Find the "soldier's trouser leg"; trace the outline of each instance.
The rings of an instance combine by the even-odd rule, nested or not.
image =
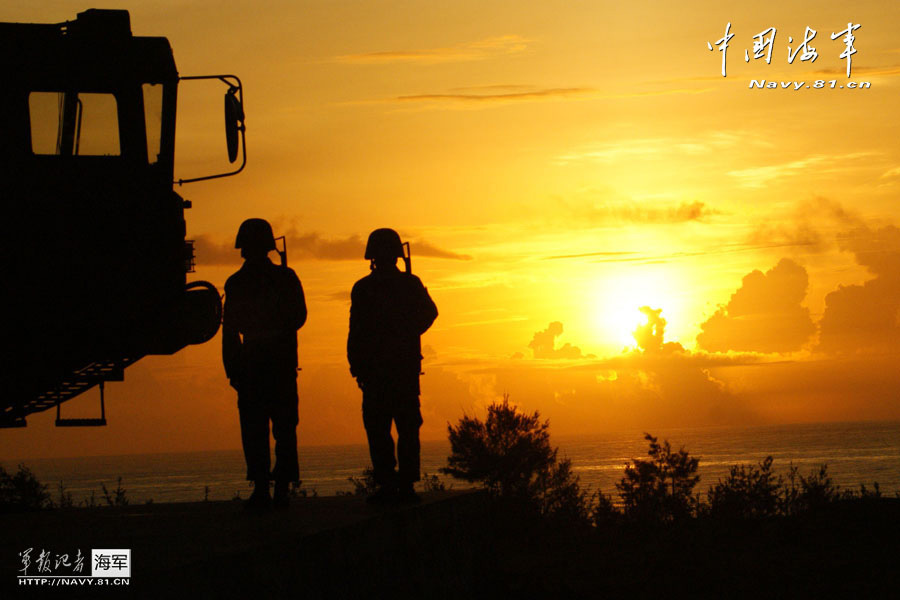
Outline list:
[[[397,457],[399,465],[399,472],[398,479],[401,484],[410,484],[420,479],[420,449],[419,430],[422,422],[418,394],[414,398],[408,395],[404,397],[399,397],[397,409],[394,415],[394,420],[398,431],[397,448]]]
[[[275,465],[272,471],[272,478],[277,482],[299,482],[299,471],[297,445],[298,406],[297,383],[295,377],[287,377],[274,382],[276,388],[272,390],[270,413],[272,424],[272,433],[275,440]]]
[[[394,450],[394,442],[391,432],[392,416],[386,405],[384,391],[381,387],[377,388],[373,385],[368,385],[363,393],[363,420],[368,440],[375,481],[380,485],[393,485],[396,480]]]
[[[246,389],[239,392],[238,403],[242,443],[247,467],[247,479],[253,481],[269,480],[270,459],[269,448],[269,432],[268,417],[264,402],[258,395],[255,390]]]

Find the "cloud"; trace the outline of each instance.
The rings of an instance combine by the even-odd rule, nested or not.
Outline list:
[[[711,91],[707,89],[675,89],[612,95],[601,93],[599,89],[588,87],[555,87],[551,88],[518,84],[499,84],[493,85],[462,87],[454,88],[447,92],[408,94],[386,99],[380,99],[348,102],[344,104],[372,104],[395,103],[409,104],[416,103],[423,105],[427,108],[447,108],[474,109],[504,104],[524,102],[569,99],[610,98],[628,98],[680,94],[698,94]],[[690,152],[697,148],[689,143],[681,144],[680,149]]]
[[[752,146],[763,148],[771,147],[772,143],[756,132],[740,130],[719,130],[692,137],[666,137],[622,139],[593,144],[557,157],[554,162],[560,166],[573,162],[591,162],[610,163],[620,160],[632,160],[636,158],[655,159],[662,155],[682,155],[695,156],[720,151],[727,148]]]
[[[469,86],[453,88],[449,91],[456,93],[482,93],[486,91],[493,92],[504,92],[527,91],[536,89],[536,86],[527,84],[488,84],[490,85]]]
[[[530,345],[536,357],[557,358],[562,351],[578,361],[528,361],[517,355],[497,364],[473,363],[475,373],[491,384],[487,391],[495,397],[508,392],[516,403],[530,410],[537,409],[550,418],[555,431],[570,433],[626,428],[668,427],[758,423],[759,417],[740,395],[733,393],[725,383],[712,374],[711,369],[759,364],[759,355],[723,355],[688,352],[680,344],[665,341],[666,322],[661,310],[645,306],[641,309],[647,317],[647,323],[633,332],[639,348],[615,356],[599,359],[583,355],[579,349],[554,348],[556,339],[562,332],[562,323],[552,322],[546,330],[536,333]]]
[[[582,357],[582,351],[578,348],[566,343],[560,348],[555,348],[555,340],[563,333],[563,326],[561,322],[553,322],[543,331],[535,333],[532,340],[529,344],[529,348],[533,349],[534,358],[543,359],[576,359]]]
[[[289,259],[345,260],[360,259],[364,256],[365,242],[359,235],[354,235],[344,238],[323,238],[319,233],[308,233],[304,234],[288,233],[286,236]],[[209,265],[235,265],[241,263],[240,251],[234,248],[232,242],[216,243],[209,235],[200,235],[195,237],[194,247],[198,263]]]
[[[364,256],[366,243],[362,236],[356,234],[342,238],[326,238],[317,232],[301,233],[291,230],[286,234],[288,255],[292,259],[335,260],[361,260]],[[235,265],[241,263],[240,252],[230,243],[216,243],[207,235],[195,236],[195,253],[198,263],[209,265]],[[458,260],[471,260],[471,256],[440,248],[425,240],[410,240],[410,245],[413,256],[422,256]]]
[[[503,35],[446,47],[410,50],[396,50],[361,53],[337,56],[333,61],[346,64],[369,65],[402,63],[430,65],[434,64],[483,60],[503,56],[518,54],[526,50],[531,40],[519,35]]]
[[[593,225],[600,223],[632,223],[655,224],[675,224],[689,222],[699,222],[721,213],[717,210],[700,201],[682,202],[676,205],[664,206],[634,202],[605,203],[600,205],[575,207],[569,209],[573,216],[583,223],[587,222]]]
[[[410,109],[423,110],[433,110],[458,109],[462,110],[486,108],[513,103],[589,98],[598,97],[598,90],[587,87],[556,87],[552,88],[521,84],[499,84],[479,86],[454,88],[447,92],[408,94],[385,98],[348,101],[340,104],[349,105],[357,105],[386,104],[403,105]]]
[[[358,260],[364,256],[365,250],[365,241],[358,235],[354,235],[344,238],[334,238],[326,239],[317,233],[295,234],[287,235],[288,251],[292,254],[299,254],[299,258],[307,258],[323,260]]]
[[[767,240],[809,245],[811,250],[822,251],[835,246],[842,251],[852,253],[857,264],[866,268],[873,278],[861,284],[842,285],[825,297],[825,312],[818,324],[819,341],[814,350],[833,355],[868,354],[900,351],[900,229],[893,225],[875,227],[868,223],[855,211],[846,208],[839,202],[821,196],[797,204],[793,212],[780,220],[783,224],[776,226],[761,226],[751,236],[751,241]]]
[[[767,242],[759,240],[746,243],[720,244],[717,248],[703,251],[685,252],[674,252],[659,254],[644,254],[635,251],[619,252],[598,251],[564,255],[553,255],[544,257],[544,260],[577,259],[582,258],[593,258],[595,263],[624,263],[661,264],[676,260],[686,259],[694,257],[726,254],[800,246],[812,245],[812,242],[801,240],[789,240],[783,239],[778,243]],[[761,232],[758,237],[762,238]]]
[[[701,325],[702,332],[697,337],[698,346],[705,350],[717,352],[738,351],[747,352],[782,353],[800,350],[816,330],[807,307],[801,306],[808,290],[808,276],[804,267],[789,259],[783,257],[777,265],[765,273],[755,270],[743,278],[741,287],[733,294],[726,306],[720,306],[713,316]]]
[[[756,188],[762,188],[774,180],[794,175],[815,167],[817,172],[827,172],[843,169],[842,162],[873,156],[873,152],[859,152],[839,155],[813,155],[797,160],[777,164],[730,171],[727,174],[738,179],[743,187]]]
[[[757,226],[748,236],[749,245],[755,247],[776,247],[805,246],[808,251],[820,252],[833,247],[836,227],[842,229],[862,224],[863,220],[858,213],[845,209],[839,202],[823,197],[816,197],[796,203],[791,211],[774,219],[770,214],[767,221]]]
[[[822,232],[806,219],[799,222],[778,222],[772,223],[768,221],[758,226],[748,237],[749,245],[756,246],[774,245],[781,247],[808,247],[813,250],[822,250],[827,246],[827,242]]]
[[[827,244],[822,232],[809,223],[786,224],[782,223],[764,223],[751,233],[749,237],[750,244],[756,246],[764,245],[766,241],[777,240],[776,247],[808,247],[813,250],[822,250]]]
[[[714,90],[714,88],[669,88],[671,89],[656,90],[652,91],[615,94],[604,94],[602,98],[629,98],[652,97],[667,95],[696,95],[706,93]]]
[[[759,364],[761,357],[754,355],[721,355],[689,352],[679,344],[665,341],[665,320],[660,309],[642,307],[649,321],[634,332],[640,348],[606,358],[553,363],[546,361],[524,361],[515,356],[504,363],[478,368],[476,372],[492,381],[491,390],[496,398],[504,391],[518,404],[530,410],[537,409],[550,419],[555,431],[569,433],[627,428],[670,427],[758,423],[760,418],[742,396],[731,391],[724,382],[712,374],[711,369]],[[553,343],[562,330],[561,324],[552,322],[547,329],[535,335],[531,345],[536,357],[548,350],[554,353]]]
[[[416,256],[423,256],[467,261],[472,259],[472,255],[458,253],[439,248],[424,240],[419,240],[410,242],[411,251]]]
[[[329,300],[348,303],[351,301],[351,295],[350,291],[343,291],[333,292],[326,295],[326,298]]]
[[[859,225],[838,236],[839,247],[854,254],[857,263],[867,268],[875,277],[859,285],[840,286],[825,297],[826,310],[820,323],[820,340],[818,349],[829,354],[852,354],[900,351],[900,229],[892,225],[874,229],[865,225]]]
[[[220,243],[214,242],[210,236],[202,234],[194,237],[194,252],[197,264],[210,265],[229,265],[238,264],[240,261],[239,251],[234,248],[232,243]]]
[[[400,102],[447,102],[473,104],[486,104],[566,98],[594,93],[595,89],[589,88],[574,87],[570,88],[549,88],[508,91],[501,93],[442,93],[422,94],[398,96],[394,100]]]
[[[893,178],[900,177],[900,166],[894,167],[884,173],[879,177],[882,179],[889,179]]]
[[[647,324],[639,325],[632,334],[639,347],[644,353],[653,354],[668,354],[684,352],[684,348],[680,344],[672,342],[664,342],[664,334],[667,321],[661,315],[663,309],[653,309],[648,306],[643,306],[638,309],[648,318]]]
[[[556,255],[545,257],[548,260],[578,258],[593,257],[603,257],[615,262],[625,262],[641,260],[645,260],[644,257],[638,256],[638,252],[618,252],[620,251],[610,252],[599,251],[594,252],[564,255]]]
[[[862,75],[871,76],[895,76],[900,75],[900,66],[895,65],[893,66],[874,66],[870,67],[862,66],[856,66],[852,67],[852,74],[858,76]],[[846,66],[839,68],[826,68],[813,73],[817,75],[833,75],[846,76]]]

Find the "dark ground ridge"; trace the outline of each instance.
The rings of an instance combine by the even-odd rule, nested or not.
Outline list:
[[[289,510],[256,514],[242,510],[240,502],[203,502],[67,509],[0,515],[0,568],[3,597],[73,596],[227,598],[408,598],[808,598],[833,596],[895,598],[900,585],[900,499],[859,499],[838,502],[822,510],[800,516],[740,521],[716,521],[705,517],[671,525],[620,524],[598,529],[534,517],[511,506],[494,503],[482,492],[454,491],[426,493],[420,506],[372,508],[360,497],[295,498]],[[30,547],[58,553],[95,548],[131,548],[133,576],[127,589],[22,588],[15,583],[21,564],[18,553]]]

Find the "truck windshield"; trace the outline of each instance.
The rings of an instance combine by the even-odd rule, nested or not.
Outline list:
[[[117,104],[115,95],[100,93],[56,92],[31,92],[29,98],[32,150],[37,155],[86,156],[119,156],[120,150]]]

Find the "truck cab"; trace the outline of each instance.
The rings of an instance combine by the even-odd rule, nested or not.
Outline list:
[[[188,282],[187,276],[193,269],[193,247],[186,237],[185,210],[191,206],[173,189],[177,90],[180,79],[167,38],[132,36],[128,11],[91,9],[62,24],[0,23],[0,68],[4,82],[0,90],[0,186],[3,210],[0,260],[6,309],[2,309],[3,391],[0,401],[0,426],[24,426],[26,415],[55,407],[102,382],[122,379],[125,367],[150,354],[171,354],[190,344],[204,343],[216,334],[222,316],[218,290],[207,282]],[[235,76],[209,76],[228,84],[225,104],[230,159],[237,154],[237,135],[243,141],[242,89]],[[105,417],[74,422],[58,419],[56,424],[105,424]]]

